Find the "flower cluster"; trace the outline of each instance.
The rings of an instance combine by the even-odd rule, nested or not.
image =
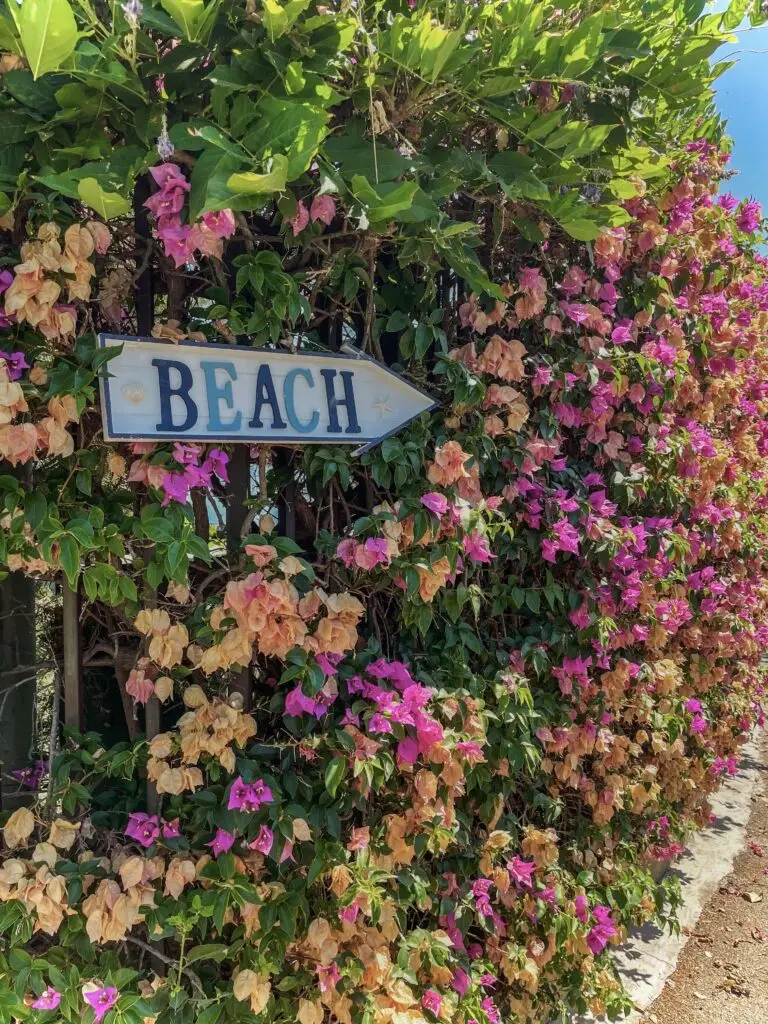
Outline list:
[[[150,168],[150,174],[159,188],[144,204],[156,217],[156,233],[163,243],[165,255],[173,260],[177,269],[189,264],[195,264],[197,255],[221,259],[223,252],[223,241],[235,233],[235,219],[231,210],[227,209],[216,212],[207,212],[194,224],[183,223],[181,217],[190,185],[177,165],[166,162]]]

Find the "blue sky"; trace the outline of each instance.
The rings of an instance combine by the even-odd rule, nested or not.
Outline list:
[[[732,167],[740,172],[725,186],[738,197],[754,196],[762,203],[764,211],[768,211],[768,24],[752,29],[746,24],[735,33],[739,41],[735,44],[727,44],[715,55],[716,59],[735,59],[738,63],[723,74],[716,84],[718,107],[728,122],[728,132],[734,141]],[[718,0],[711,6],[714,11],[724,10],[728,5],[727,0]]]

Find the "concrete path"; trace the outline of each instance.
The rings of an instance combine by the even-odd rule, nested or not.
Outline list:
[[[616,959],[623,982],[638,1009],[627,1020],[628,1024],[649,1021],[653,1024],[653,1015],[647,1013],[675,971],[680,956],[703,911],[732,869],[737,856],[747,847],[747,827],[757,795],[768,771],[768,744],[763,735],[744,747],[740,775],[726,782],[711,801],[716,820],[713,825],[693,838],[687,851],[669,871],[681,879],[684,902],[679,915],[681,930],[679,935],[662,934],[652,925],[635,931],[626,945],[617,951]],[[685,1024],[701,1019],[692,1012],[676,1019]],[[664,1016],[657,1016],[658,1024],[667,1024]],[[738,1018],[728,1017],[730,1024],[740,1024]],[[767,860],[758,865],[760,870],[768,864]],[[735,952],[730,959],[738,959]],[[690,996],[695,1000],[700,993]]]

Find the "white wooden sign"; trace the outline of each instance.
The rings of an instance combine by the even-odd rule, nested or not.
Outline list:
[[[147,339],[101,334],[98,340],[101,348],[122,346],[121,353],[108,361],[100,378],[104,433],[107,440],[172,440],[309,444],[344,443],[367,448],[401,429],[411,420],[437,406],[430,397],[370,357],[304,352],[290,353],[231,345],[188,343],[173,344]]]

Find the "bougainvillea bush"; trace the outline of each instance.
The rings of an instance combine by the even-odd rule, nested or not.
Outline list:
[[[584,1008],[617,1017],[627,1006],[610,954],[633,922],[673,923],[678,894],[656,871],[709,816],[707,797],[738,767],[740,747],[763,717],[760,659],[767,645],[768,281],[759,205],[730,194],[727,146],[711,103],[712,55],[748,5],[711,17],[696,3],[363,2],[163,0],[157,5],[25,0],[2,15],[0,454],[4,568],[80,589],[90,641],[113,655],[133,738],[108,750],[94,733],[62,735],[18,780],[35,796],[2,819],[0,1018],[132,1024],[264,1020],[385,1024],[534,1022]],[[316,350],[350,344],[392,364],[441,402],[437,410],[359,457],[343,447],[253,451],[253,493],[233,544],[220,521],[234,509],[233,446],[104,442],[95,383],[110,363],[94,342],[97,331]],[[161,701],[162,728],[135,735]]]

